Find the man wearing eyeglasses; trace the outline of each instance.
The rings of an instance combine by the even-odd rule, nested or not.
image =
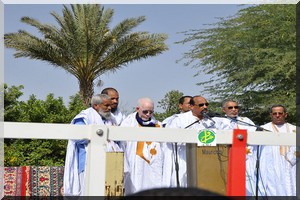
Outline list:
[[[228,122],[231,129],[246,129],[249,131],[255,131],[256,129],[255,125],[253,121],[246,117],[240,117],[239,115],[239,111],[240,107],[237,100],[229,99],[227,99],[222,102],[222,110],[225,114],[225,117],[229,119],[229,121],[225,120],[224,123]]]
[[[216,128],[214,121],[203,116],[203,112],[207,112],[209,104],[205,98],[199,95],[198,95],[191,98],[190,103],[190,111],[176,115],[176,116],[171,122],[166,125],[166,128],[196,129],[201,130],[203,129]],[[173,187],[187,187],[187,177],[186,154],[186,143],[181,143],[176,145],[172,143],[167,143],[167,148],[165,156],[165,169],[169,168],[168,174],[166,173],[164,177],[164,183]],[[178,158],[178,169],[176,169],[176,163],[174,163],[174,157]]]
[[[296,196],[296,156],[298,153],[295,146],[284,146],[278,145],[276,146],[263,146],[261,153],[261,171],[262,180],[260,184],[267,190],[265,195],[270,196]],[[271,122],[264,125],[262,127],[273,132],[278,133],[296,133],[296,126],[286,122],[288,114],[285,106],[280,104],[271,106],[270,111]]]
[[[123,142],[124,156],[124,181],[125,195],[127,195],[138,192],[143,190],[162,187],[163,167],[163,150],[162,150],[164,143],[155,142],[133,141],[127,141]],[[126,127],[138,127],[157,128],[161,126],[160,122],[155,119],[153,115],[154,111],[154,105],[153,101],[149,98],[139,98],[136,108],[136,112],[129,115],[123,120],[121,126]]]
[[[256,131],[257,127],[255,126],[254,122],[247,117],[243,117],[239,116],[240,105],[239,107],[238,102],[239,101],[232,99],[225,99],[222,103],[222,110],[225,114],[225,117],[217,117],[213,119],[217,122],[221,121],[222,127],[221,129],[225,130],[242,129],[246,129],[247,131],[252,132]],[[246,156],[246,196],[255,196],[256,192],[256,175],[255,177],[256,171],[255,173],[256,167],[255,169],[256,163],[256,155],[257,147],[255,146],[247,146],[246,151],[247,155]]]

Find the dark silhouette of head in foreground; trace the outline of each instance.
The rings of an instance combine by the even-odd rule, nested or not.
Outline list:
[[[204,197],[199,199],[212,199],[216,200],[220,199],[229,200],[232,198],[218,194],[204,189],[190,187],[188,188],[160,188],[141,191],[127,196],[121,197],[120,200],[144,199],[153,199],[157,200],[164,199],[162,200],[177,199],[184,199],[186,200],[198,196],[198,200],[200,195]]]

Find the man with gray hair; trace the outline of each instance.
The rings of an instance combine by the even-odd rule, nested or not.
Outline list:
[[[257,129],[253,121],[248,118],[249,117],[243,117],[239,116],[239,113],[241,106],[239,106],[239,104],[237,100],[233,99],[225,99],[222,103],[222,108],[221,108],[225,115],[225,116],[228,120],[223,121],[223,123],[229,122],[228,126],[232,128],[230,129],[246,129],[249,131],[254,131]]]
[[[218,123],[221,124],[220,130],[221,129],[226,130],[241,129],[245,129],[248,131],[252,132],[256,131],[257,128],[253,121],[251,120],[247,117],[243,117],[239,116],[240,107],[238,101],[234,99],[228,98],[230,99],[225,99],[222,103],[222,108],[221,108],[225,115],[224,117],[216,117],[212,118]],[[246,196],[255,196],[256,192],[256,164],[257,159],[256,156],[257,150],[257,146],[247,146],[246,149],[246,184]]]
[[[69,140],[68,142],[66,158],[65,162],[64,181],[64,196],[80,196],[84,195],[84,186],[86,162],[86,156],[87,150],[88,140]],[[111,114],[111,100],[109,96],[105,94],[97,94],[92,97],[91,102],[91,107],[84,110],[74,117],[71,124],[80,125],[87,125],[91,124],[104,125],[116,125],[116,122],[114,118]],[[107,141],[106,147],[107,152],[115,152],[122,151],[120,147],[113,141]]]

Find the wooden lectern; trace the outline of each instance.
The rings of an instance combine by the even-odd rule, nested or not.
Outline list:
[[[124,186],[123,188],[124,180],[124,166],[123,168],[124,162],[124,153],[122,152],[107,152],[106,155],[106,170],[105,189],[105,196],[124,196]]]
[[[229,149],[227,145],[207,146],[201,146],[199,147],[195,144],[187,144],[187,169],[188,187],[196,187],[218,193],[222,195],[226,195],[226,186],[228,166],[228,151]]]

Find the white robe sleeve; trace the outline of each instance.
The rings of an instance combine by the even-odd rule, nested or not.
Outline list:
[[[292,165],[290,166],[294,166],[295,165],[297,160],[296,157],[296,148],[295,146],[291,146],[289,150],[286,154],[285,156],[287,161]]]
[[[165,187],[170,187],[171,185],[171,179],[174,168],[173,170],[173,149],[172,147],[173,143],[163,143],[162,149],[164,153],[164,158],[163,173],[162,186]]]
[[[121,147],[116,143],[113,141],[108,141],[106,144],[106,152],[123,152],[122,145]]]
[[[127,146],[125,151],[124,152],[124,188],[126,188],[124,194],[127,195],[134,193],[136,190],[135,185],[133,182],[132,178],[134,171],[136,163],[135,162],[135,158],[136,154],[134,153],[136,150],[136,142],[127,142]]]
[[[78,155],[76,145],[74,140],[69,140],[68,142],[66,158],[65,162],[64,177],[63,186],[64,184],[64,196],[77,196],[81,195],[82,191],[82,189],[78,172]]]

